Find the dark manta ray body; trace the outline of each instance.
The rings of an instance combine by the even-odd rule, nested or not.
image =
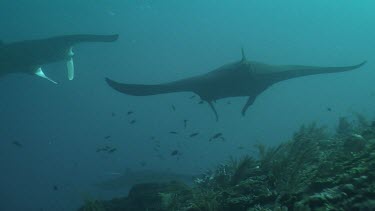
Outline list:
[[[275,83],[297,77],[309,75],[340,72],[352,70],[361,67],[365,62],[353,66],[335,67],[321,67],[294,65],[272,65],[256,62],[247,61],[242,50],[242,61],[227,64],[217,69],[202,75],[167,83],[152,85],[122,84],[107,78],[106,81],[113,89],[126,94],[138,96],[142,96],[176,92],[183,92],[188,91],[193,92],[200,96],[202,100],[207,101],[215,114],[217,120],[219,118],[213,104],[214,100],[231,97],[244,96],[248,96],[248,100],[242,110],[242,114],[244,115],[249,106],[253,103],[256,97],[269,87]]]
[[[118,35],[96,35],[80,34],[76,35],[58,36],[45,39],[33,40],[29,40],[5,44],[0,42],[0,76],[12,73],[23,73],[34,74],[55,83],[52,79],[48,78],[43,72],[41,68],[42,65],[61,61],[66,61],[68,72],[68,76],[71,81],[74,77],[73,53],[72,49],[75,44],[85,42],[112,42],[118,39]]]

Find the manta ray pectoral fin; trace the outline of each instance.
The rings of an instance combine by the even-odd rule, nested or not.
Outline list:
[[[215,115],[216,121],[218,121],[218,114],[214,106],[212,101],[208,101],[208,103],[210,107],[213,111]]]
[[[69,80],[73,80],[74,78],[74,67],[73,56],[74,54],[72,50],[72,46],[69,50],[68,54],[69,58],[69,60],[67,62],[68,78]]]
[[[57,84],[57,82],[56,82],[50,78],[46,76],[40,67],[35,71],[35,75],[39,76],[40,77],[44,78],[55,84]]]
[[[255,97],[251,96],[250,95],[246,103],[241,112],[242,116],[243,116],[245,115],[248,108],[252,105],[255,100]]]

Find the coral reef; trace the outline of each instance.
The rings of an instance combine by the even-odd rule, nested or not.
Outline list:
[[[89,201],[79,210],[105,210],[109,211],[126,210],[151,210],[155,211],[168,210],[197,211],[223,211],[227,210],[236,211],[289,210],[375,210],[375,124],[367,122],[363,116],[357,115],[358,121],[350,122],[345,118],[340,118],[335,135],[329,135],[324,127],[318,127],[315,123],[301,127],[299,131],[295,133],[292,139],[275,147],[267,147],[263,145],[257,145],[259,158],[245,156],[239,159],[232,159],[210,171],[195,180],[195,186],[188,186],[174,182],[159,184],[142,184],[134,186],[127,197],[115,199],[108,201]]]

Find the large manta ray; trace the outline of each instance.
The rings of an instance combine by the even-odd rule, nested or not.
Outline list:
[[[213,104],[215,100],[231,97],[244,96],[248,96],[248,99],[242,110],[242,115],[244,115],[248,107],[252,105],[256,97],[272,85],[279,82],[293,78],[317,74],[330,73],[334,73],[352,70],[361,67],[365,62],[352,66],[334,67],[324,67],[293,65],[271,65],[247,60],[242,49],[242,58],[240,61],[224,65],[212,71],[205,74],[167,83],[152,85],[130,84],[125,84],[116,82],[106,77],[107,83],[114,89],[118,91],[129,95],[140,96],[152,95],[176,92],[193,92],[200,96],[200,98],[208,103],[214,112],[217,120],[218,120],[217,112]]]
[[[71,81],[74,77],[74,72],[73,53],[72,49],[74,44],[85,42],[112,42],[118,40],[118,35],[96,35],[80,34],[76,35],[57,36],[45,39],[33,40],[28,40],[6,44],[0,41],[0,76],[6,75],[12,73],[25,73],[39,76],[48,80],[54,83],[57,83],[45,75],[41,68],[42,64],[43,65],[60,61],[66,61],[68,72],[68,77]]]

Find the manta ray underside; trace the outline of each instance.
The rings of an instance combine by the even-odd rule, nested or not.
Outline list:
[[[129,95],[138,96],[143,96],[177,92],[193,92],[200,96],[201,100],[206,101],[210,106],[214,112],[218,121],[218,115],[213,103],[217,100],[230,97],[247,96],[248,99],[241,112],[243,116],[250,105],[251,106],[258,95],[275,83],[293,78],[317,74],[334,73],[352,70],[360,67],[366,63],[365,61],[359,64],[351,66],[333,67],[325,67],[294,65],[271,65],[258,62],[248,61],[245,56],[242,49],[242,58],[240,61],[224,65],[208,73],[167,83],[151,85],[133,84],[126,84],[117,82],[107,78],[106,79],[109,86],[118,91]]]
[[[54,83],[57,82],[46,76],[42,70],[42,65],[48,64],[61,61],[65,61],[67,66],[69,80],[73,80],[74,76],[74,67],[73,58],[74,54],[72,49],[75,44],[86,42],[113,42],[118,39],[118,35],[100,35],[79,34],[75,35],[58,36],[45,39],[29,40],[11,43],[4,43],[0,41],[0,76],[2,76],[13,73],[23,73],[35,75],[46,79]]]

